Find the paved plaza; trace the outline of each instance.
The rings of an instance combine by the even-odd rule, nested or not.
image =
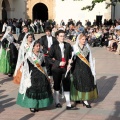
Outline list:
[[[56,109],[54,105],[54,104],[48,108],[42,109],[39,112],[35,113],[31,113],[29,109],[23,108],[17,105],[16,104],[16,99],[18,91],[19,85],[14,84],[12,80],[12,79],[5,75],[1,74],[0,75],[0,120],[120,120],[120,55],[116,55],[112,52],[107,51],[105,48],[94,47],[96,48],[90,48],[92,49],[93,57],[95,57],[96,61],[97,85],[98,85],[99,93],[99,97],[97,100],[91,101],[92,108],[89,109],[85,107],[81,104],[77,106],[81,109],[77,110],[71,111],[73,110],[68,111],[64,108],[66,108],[65,100],[61,99],[63,106],[61,109]],[[36,34],[36,38],[39,38],[38,34],[37,36]]]

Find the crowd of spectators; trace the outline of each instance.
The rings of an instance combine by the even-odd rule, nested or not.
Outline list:
[[[107,20],[105,19],[103,24],[98,24],[96,20],[95,19],[93,23],[92,24],[90,20],[85,20],[85,24],[84,26],[80,20],[79,20],[76,22],[75,20],[69,19],[67,23],[64,22],[64,20],[61,20],[60,24],[57,24],[55,20],[48,20],[44,22],[43,22],[40,20],[35,19],[37,20],[32,21],[29,19],[24,19],[26,20],[18,19],[20,20],[13,18],[15,19],[10,19],[5,22],[4,23],[0,22],[0,29],[1,33],[4,33],[7,26],[11,26],[13,34],[17,34],[18,37],[19,35],[22,31],[23,26],[27,26],[30,32],[34,34],[44,33],[44,29],[47,27],[51,27],[52,31],[52,35],[55,36],[56,31],[60,29],[61,29],[66,31],[66,38],[74,42],[79,34],[82,33],[86,34],[89,45],[93,47],[103,47],[103,46],[107,48],[107,50],[112,51],[110,52],[115,52],[115,54],[120,54],[120,20],[115,20],[114,22],[110,19],[111,20]]]

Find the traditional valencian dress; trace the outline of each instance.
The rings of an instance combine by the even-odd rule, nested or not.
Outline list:
[[[15,69],[16,63],[17,61],[18,51],[14,43],[16,42],[16,41],[13,36],[13,35],[8,32],[11,32],[11,27],[7,27],[6,33],[4,35],[1,41],[0,56],[0,72],[6,74],[13,74]]]
[[[22,65],[25,58],[26,53],[29,51],[30,45],[28,45],[27,40],[27,35],[31,33],[27,33],[23,39],[22,43],[20,47],[17,61],[16,68],[14,74],[14,80],[13,78],[14,83],[19,84],[20,84],[21,77],[22,71]]]
[[[78,44],[74,46],[74,51],[75,55],[73,64],[72,68],[71,85],[71,100],[76,101],[78,101],[83,100],[81,101],[96,99],[98,97],[98,93],[97,88],[95,77],[95,70],[92,59],[91,52],[87,43],[82,49]]]
[[[28,56],[24,62],[23,68],[22,77],[21,81],[18,95],[17,100],[17,104],[23,107],[28,108],[32,108],[36,109],[46,107],[52,104],[53,102],[53,98],[51,89],[49,80],[46,74],[41,66],[41,65],[43,61],[43,54],[41,53],[37,56],[33,53],[28,52],[32,55],[28,55]]]
[[[33,27],[35,27],[33,23],[31,23],[29,27],[29,31],[32,33],[35,33],[35,28]]]

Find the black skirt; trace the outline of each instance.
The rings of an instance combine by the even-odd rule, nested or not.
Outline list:
[[[35,67],[34,66],[29,60],[27,60],[28,62],[29,67],[29,71],[32,71],[31,76],[31,87],[27,89],[26,94],[28,98],[31,98],[40,100],[42,99],[49,98],[53,95],[52,94],[50,83],[45,75],[41,72]]]
[[[10,50],[10,62],[15,64],[16,66],[18,55],[18,51],[16,47],[12,42],[9,46]]]
[[[75,89],[81,92],[89,92],[94,90],[96,86],[94,84],[94,75],[93,77],[92,72],[89,66],[85,63],[79,58],[77,57],[75,61],[74,62],[74,66],[72,71],[73,77],[73,82]],[[87,59],[89,56],[88,54]]]

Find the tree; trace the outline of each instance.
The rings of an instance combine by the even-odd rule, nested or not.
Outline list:
[[[96,4],[104,2],[107,2],[107,0],[92,0],[91,5],[88,5],[82,8],[82,10],[87,10],[87,9],[91,11],[93,10],[93,9],[96,5]],[[106,3],[106,9],[111,6],[116,6],[116,3],[119,2],[120,2],[120,0],[110,0],[110,3]],[[83,0],[73,0],[76,1],[85,1]],[[64,1],[66,0],[61,0]]]

